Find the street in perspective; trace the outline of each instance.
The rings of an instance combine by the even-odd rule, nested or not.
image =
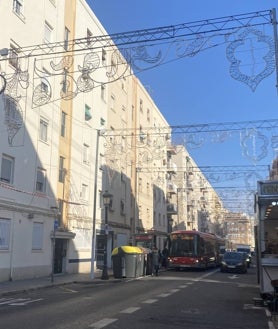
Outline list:
[[[277,0],[267,0],[269,8],[261,8],[265,0],[243,0],[238,7],[235,1],[209,0],[136,1],[70,0],[14,0],[0,2],[0,329],[278,329],[278,96],[278,22],[276,10]]]
[[[205,271],[201,270],[160,270],[158,276],[147,276],[131,279],[106,281],[99,284],[92,282],[79,282],[42,289],[32,290],[13,295],[9,295],[0,297],[0,307],[1,327],[12,329],[49,329],[76,329],[103,328],[110,329],[114,328],[125,329],[153,328],[226,329],[247,328],[254,329],[266,329],[275,328],[270,324],[272,320],[267,307],[255,303],[259,296],[259,291],[256,276],[256,267],[251,267],[246,274],[232,273],[223,273],[217,268]]]

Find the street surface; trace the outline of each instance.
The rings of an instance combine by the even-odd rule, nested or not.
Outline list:
[[[158,277],[149,277],[113,282],[104,282],[100,284],[88,283],[69,284],[57,287],[35,290],[16,295],[0,298],[0,308],[1,328],[16,329],[99,329],[103,328],[108,329],[168,329],[172,328],[203,329],[273,329],[267,308],[255,306],[253,302],[253,297],[259,297],[259,289],[257,284],[255,268],[250,268],[247,274],[221,273],[218,268],[206,271],[170,271],[160,272]]]

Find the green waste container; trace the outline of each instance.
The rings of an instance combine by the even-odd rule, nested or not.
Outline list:
[[[143,252],[140,248],[133,246],[123,246],[115,248],[112,252],[112,256],[113,274],[115,278],[124,278],[122,277],[130,278],[139,277],[144,275],[144,256]]]

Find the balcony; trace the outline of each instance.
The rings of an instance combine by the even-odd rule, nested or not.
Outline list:
[[[168,203],[167,206],[167,215],[176,215],[178,213],[177,209],[177,205],[172,203]]]
[[[177,194],[177,188],[176,184],[172,183],[173,182],[168,182],[167,185],[167,192],[171,194]]]
[[[176,146],[171,145],[167,145],[167,152],[172,155],[173,155],[177,154],[177,151]]]
[[[167,171],[172,173],[176,173],[177,171],[177,165],[173,162],[170,160],[167,162]]]

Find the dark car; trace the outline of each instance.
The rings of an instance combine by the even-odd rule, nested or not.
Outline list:
[[[226,252],[223,257],[221,263],[220,268],[221,272],[233,272],[246,273],[247,271],[247,266],[248,268],[246,253],[238,252],[230,251],[232,252]]]
[[[237,252],[241,252],[246,253],[247,261],[248,268],[250,267],[252,258],[251,256],[251,252],[250,248],[240,247],[239,246],[236,250]]]

